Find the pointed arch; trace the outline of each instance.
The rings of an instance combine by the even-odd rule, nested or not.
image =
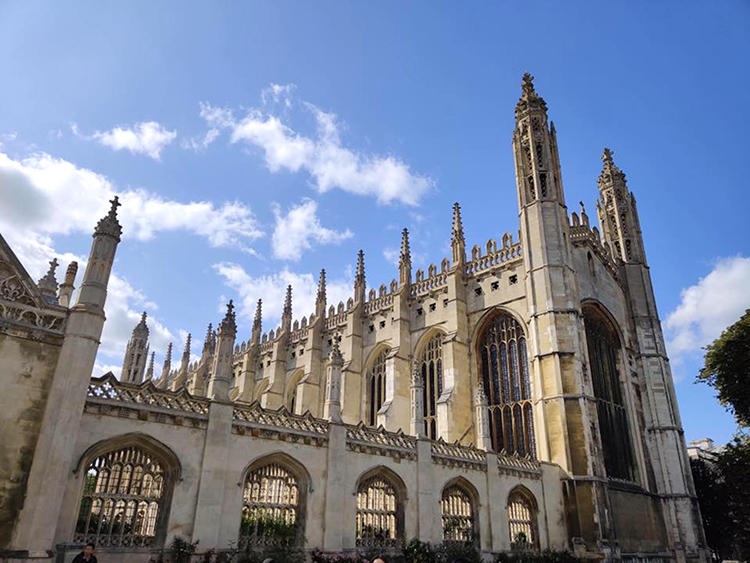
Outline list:
[[[358,478],[355,491],[356,499],[356,543],[358,547],[396,547],[404,537],[404,507],[406,500],[406,488],[402,479],[392,470],[384,466],[377,466],[365,472]]]
[[[254,459],[242,472],[243,504],[239,540],[240,546],[285,546],[300,545],[304,540],[307,496],[311,489],[311,481],[309,473],[302,463],[284,452],[277,452]]]
[[[536,459],[536,442],[533,415],[532,390],[527,339],[525,328],[516,317],[505,309],[496,308],[483,317],[483,321],[479,323],[475,341],[477,369],[479,380],[485,391],[489,411],[491,444],[494,450],[531,456]]]
[[[365,380],[363,385],[365,406],[365,421],[370,426],[377,426],[377,414],[385,401],[387,380],[386,365],[387,358],[391,348],[384,344],[378,344],[369,355],[367,359],[365,373]]]
[[[479,496],[475,486],[462,476],[458,476],[448,481],[443,488],[441,498],[441,515],[443,534],[443,541],[448,542],[468,544],[477,544],[479,539],[478,516]]]
[[[74,538],[75,542],[89,542],[108,547],[140,547],[152,549],[164,543],[173,490],[181,472],[179,460],[172,450],[151,436],[140,433],[129,433],[97,442],[87,449],[80,458],[74,471],[76,475],[83,475]]]
[[[419,352],[415,353],[416,360],[414,368],[421,373],[423,385],[423,399],[425,434],[429,438],[434,440],[438,438],[437,425],[437,404],[443,390],[443,370],[442,347],[445,333],[439,329],[433,328],[425,332],[419,340],[415,349]]]
[[[303,378],[305,374],[303,369],[299,367],[287,380],[285,391],[285,405],[290,413],[295,414],[295,410],[297,399],[297,388],[300,382]]]
[[[509,492],[507,506],[509,529],[509,537],[512,550],[522,550],[535,549],[539,548],[538,527],[538,505],[536,499],[529,489],[522,485],[518,485]]]
[[[589,370],[594,396],[596,400],[599,431],[604,457],[604,464],[608,477],[631,481],[635,481],[636,469],[633,451],[622,376],[624,369],[622,346],[623,338],[619,327],[614,317],[599,301],[587,300],[582,303],[583,320],[585,328]]]

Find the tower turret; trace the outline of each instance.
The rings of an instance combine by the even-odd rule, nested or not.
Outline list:
[[[646,263],[645,254],[634,194],[629,192],[624,172],[614,163],[612,150],[605,147],[602,154],[603,168],[598,179],[600,198],[597,202],[597,210],[601,230],[604,242],[608,243],[615,256],[624,262],[631,263]]]
[[[69,307],[71,303],[75,280],[78,269],[78,263],[73,260],[68,266],[64,280],[59,289],[59,304],[65,307]]]
[[[134,329],[127,345],[123,361],[121,376],[122,382],[129,382],[138,384],[142,382],[147,361],[149,349],[149,330],[146,322],[147,314],[144,310],[140,321]]]
[[[84,275],[77,303],[79,305],[88,305],[103,308],[106,297],[106,291],[117,246],[120,241],[122,230],[117,218],[117,208],[121,205],[116,195],[111,202],[111,207],[109,213],[99,221],[93,235],[94,239]]]
[[[326,282],[326,274],[325,269],[322,269],[320,273],[316,298],[315,313],[316,318],[321,318],[325,316],[325,311],[327,299]]]

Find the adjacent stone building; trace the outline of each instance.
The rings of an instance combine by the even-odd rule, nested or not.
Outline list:
[[[525,75],[512,138],[519,209],[518,241],[510,233],[467,250],[458,203],[453,208],[451,257],[413,273],[408,232],[403,230],[398,278],[369,290],[363,252],[359,254],[352,296],[346,303],[327,303],[325,271],[321,271],[315,310],[295,319],[289,287],[279,327],[263,332],[260,301],[249,338],[238,341],[232,302],[215,332],[209,324],[199,362],[190,362],[190,338],[179,364],[173,365],[171,344],[158,378],[150,356],[145,312],[127,347],[120,382],[110,374],[90,379],[102,327],[107,283],[120,233],[115,206],[99,223],[77,301],[72,300],[75,266],[58,289],[53,269],[36,285],[0,237],[0,398],[0,560],[71,560],[73,547],[94,540],[110,561],[145,561],[175,535],[199,541],[202,548],[289,542],[326,551],[393,546],[405,538],[475,543],[484,553],[521,549],[565,548],[595,558],[638,560],[706,560],[705,544],[677,405],[633,194],[608,149],[604,149],[595,228],[584,210],[567,212],[555,129],[529,75]]]

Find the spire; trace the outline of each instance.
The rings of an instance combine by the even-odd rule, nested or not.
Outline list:
[[[119,242],[122,231],[122,227],[119,223],[117,216],[117,209],[121,204],[118,196],[114,196],[113,200],[110,200],[111,207],[108,214],[99,221],[95,230],[95,235],[108,235],[114,237]]]
[[[140,322],[134,327],[132,334],[133,337],[138,336],[148,338],[149,334],[149,331],[146,320],[147,318],[147,314],[145,310],[141,316]]]
[[[168,378],[171,371],[172,352],[173,348],[173,344],[171,341],[168,345],[162,369],[161,378],[161,382],[166,382],[167,378]]]
[[[283,308],[281,323],[281,329],[286,332],[290,332],[291,328],[292,314],[292,286],[288,284]]]
[[[260,342],[262,327],[262,300],[258,298],[252,329],[252,341],[256,344]]]
[[[325,269],[321,269],[319,278],[317,294],[316,301],[325,303],[327,298],[326,289],[326,274]]]
[[[153,380],[154,372],[155,352],[152,352],[150,358],[150,359],[146,373],[146,375],[145,379],[148,380]]]
[[[227,305],[227,311],[224,318],[219,325],[217,333],[219,338],[227,336],[231,336],[232,340],[235,338],[237,329],[236,328],[236,316],[234,309],[233,301],[231,299]]]
[[[212,323],[208,323],[206,334],[204,340],[202,354],[204,356],[210,355],[213,351],[214,345],[214,333]]]
[[[182,357],[182,363],[185,364],[189,362],[190,355],[191,351],[191,343],[192,337],[191,333],[188,333],[185,346]]]
[[[58,265],[58,259],[54,258],[49,263],[50,266],[45,276],[40,279],[38,283],[39,288],[46,300],[53,303],[57,303],[57,299],[58,283],[55,276],[55,272]]]
[[[522,82],[522,95],[515,109],[517,119],[530,110],[539,110],[543,112],[547,110],[546,102],[539,96],[535,90],[533,82],[534,77],[528,72],[523,75]]]
[[[459,203],[455,202],[453,208],[453,218],[451,244],[452,248],[452,262],[454,266],[456,266],[464,263],[466,258],[465,253],[465,241],[461,215],[461,209]]]
[[[358,253],[354,287],[354,298],[357,303],[364,303],[366,294],[366,280],[365,271],[364,252],[360,249]]]
[[[401,287],[411,284],[411,257],[409,241],[409,234],[408,229],[404,228],[402,232],[402,237],[400,257],[399,267],[400,279],[400,283]]]

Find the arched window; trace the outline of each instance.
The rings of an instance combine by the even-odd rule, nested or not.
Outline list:
[[[509,534],[512,549],[519,550],[535,549],[537,545],[536,508],[536,502],[530,494],[522,490],[516,489],[509,495],[508,508]]]
[[[447,542],[470,543],[476,543],[476,536],[474,512],[474,504],[471,497],[464,487],[456,484],[444,488],[441,503],[443,534],[443,540]]]
[[[298,545],[302,537],[300,517],[301,511],[301,497],[299,480],[294,474],[280,463],[271,462],[250,471],[245,480],[243,495],[243,506],[240,533],[240,546],[253,545],[258,546],[267,545]]]
[[[498,314],[488,322],[478,340],[478,355],[481,365],[481,375],[489,404],[491,441],[494,450],[536,457],[536,447],[531,399],[531,389],[526,340],[522,328],[516,320],[507,314]]]
[[[634,481],[634,466],[627,415],[618,373],[619,340],[614,330],[606,319],[592,307],[585,307],[583,311],[591,375],[594,393],[597,401],[597,409],[606,471],[609,477]]]
[[[396,488],[388,478],[379,474],[363,480],[358,487],[357,498],[356,529],[356,546],[371,547],[395,547],[403,535],[402,512]]]
[[[151,547],[157,544],[156,536],[164,527],[166,518],[164,502],[167,490],[171,486],[164,462],[140,447],[131,446],[104,453],[96,457],[86,466],[83,489],[78,515],[74,541],[84,543],[90,542],[103,547]]]
[[[383,404],[385,397],[386,371],[386,361],[388,350],[382,350],[376,357],[368,371],[367,390],[367,422],[369,426],[377,426],[377,414]]]
[[[443,387],[442,345],[444,334],[436,334],[427,343],[420,357],[418,364],[423,379],[423,400],[425,419],[425,435],[432,440],[437,439],[437,402],[442,392]]]

